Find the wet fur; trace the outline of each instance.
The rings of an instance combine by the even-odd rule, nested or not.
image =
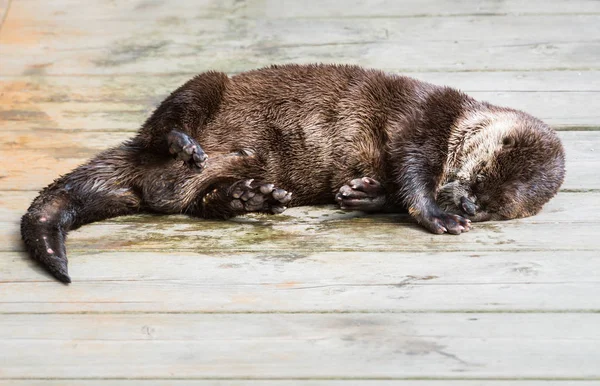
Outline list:
[[[479,102],[452,88],[436,86],[409,78],[353,66],[311,65],[285,65],[256,70],[229,77],[222,73],[209,72],[198,75],[170,95],[144,124],[136,136],[119,147],[106,151],[53,183],[41,192],[22,219],[22,236],[29,253],[61,281],[69,282],[64,241],[68,231],[87,223],[116,216],[141,212],[182,213],[207,218],[226,218],[245,212],[231,203],[231,186],[241,179],[269,183],[293,193],[292,206],[333,203],[337,192],[354,179],[366,176],[378,181],[377,209],[404,208],[430,231],[458,233],[468,230],[468,218],[479,220],[516,218],[533,215],[556,193],[564,178],[564,151],[555,133],[540,121],[524,113]],[[174,129],[196,140],[209,157],[201,170],[170,155],[169,135]],[[478,212],[471,216],[464,212],[464,202]]]

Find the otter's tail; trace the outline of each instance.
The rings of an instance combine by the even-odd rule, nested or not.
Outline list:
[[[41,191],[40,195],[35,199],[22,219],[21,226],[22,238],[29,254],[40,263],[55,277],[62,282],[69,284],[71,280],[68,274],[65,240],[68,231],[88,223],[117,216],[134,213],[139,210],[141,199],[135,188],[135,174],[136,156],[139,152],[131,142],[102,153],[90,161],[58,179]]]

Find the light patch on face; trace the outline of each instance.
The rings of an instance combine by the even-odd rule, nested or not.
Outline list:
[[[476,181],[477,175],[481,173],[482,165],[493,165],[493,159],[502,148],[504,139],[512,134],[518,125],[519,119],[515,113],[507,112],[480,111],[469,111],[462,119],[458,120],[453,128],[449,143],[448,153],[445,168],[445,175],[438,187],[436,200],[442,209],[450,213],[455,213],[467,217],[473,221],[487,221],[496,215],[478,209],[475,215],[467,216],[461,208],[461,197],[465,197],[478,204],[478,198],[473,195],[471,190],[473,185]]]
[[[457,179],[461,181],[469,181],[474,178],[480,164],[488,164],[502,147],[503,139],[513,132],[518,122],[518,118],[515,113],[507,112],[470,112],[456,124],[452,131],[453,135],[450,139],[446,167],[446,176],[450,179]]]

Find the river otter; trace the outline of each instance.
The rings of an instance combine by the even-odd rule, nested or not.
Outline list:
[[[279,65],[230,76],[217,72],[206,72],[191,79],[164,100],[130,141],[104,152],[47,186],[31,205],[22,219],[21,233],[28,252],[60,281],[69,283],[65,245],[66,232],[87,223],[137,212],[182,213],[205,218],[225,218],[252,211],[280,213],[288,206],[340,203],[340,208],[375,211],[403,208],[430,232],[458,234],[469,230],[471,221],[511,219],[534,215],[558,190],[564,178],[564,150],[554,131],[541,121],[525,113],[480,102],[452,88],[437,86],[406,77],[347,65]]]

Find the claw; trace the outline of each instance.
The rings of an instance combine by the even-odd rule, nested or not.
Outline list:
[[[431,215],[428,217],[419,218],[419,221],[432,232],[437,234],[446,233],[457,235],[470,230],[470,222],[466,219],[458,215],[441,212],[440,214]]]
[[[282,206],[274,206],[271,208],[271,212],[274,214],[279,214],[284,212],[287,208],[288,207]]]
[[[207,160],[208,156],[204,153],[194,153],[193,156],[194,161],[198,163],[201,163]]]

